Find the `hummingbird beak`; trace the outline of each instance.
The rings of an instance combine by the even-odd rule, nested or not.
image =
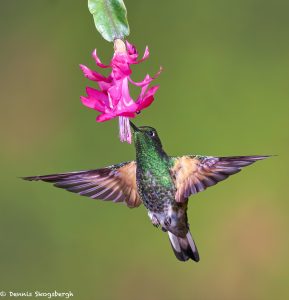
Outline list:
[[[135,131],[139,131],[138,127],[135,125],[130,121],[130,125],[133,129]]]

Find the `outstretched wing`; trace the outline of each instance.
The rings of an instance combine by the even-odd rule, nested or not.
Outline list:
[[[137,191],[136,178],[136,165],[135,161],[131,161],[115,165],[100,169],[67,173],[38,176],[24,177],[23,179],[31,181],[43,181],[53,183],[56,187],[65,189],[72,192],[95,199],[107,200],[111,200],[114,202],[125,202],[129,208],[137,207],[142,203]]]
[[[243,167],[250,165],[255,162],[269,157],[270,156],[241,156],[223,157],[201,156],[183,156],[174,158],[174,165],[172,169],[172,175],[175,181],[177,191],[175,197],[177,202],[184,202],[191,195],[202,191],[209,187],[218,183],[233,174],[240,172]]]

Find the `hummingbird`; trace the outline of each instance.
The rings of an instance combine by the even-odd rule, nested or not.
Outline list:
[[[41,181],[53,183],[57,187],[95,199],[124,203],[130,208],[137,208],[143,203],[147,210],[149,218],[155,227],[160,227],[162,231],[167,232],[174,254],[178,260],[183,261],[191,260],[198,262],[200,258],[197,248],[190,232],[187,214],[189,196],[196,194],[240,171],[244,167],[250,165],[259,160],[262,160],[270,156],[237,156],[221,157],[197,155],[188,155],[176,157],[167,155],[164,150],[156,129],[148,126],[137,126],[130,122],[133,132],[133,136],[136,152],[136,160],[124,162],[99,169],[47,175],[23,177],[23,179],[31,181]]]

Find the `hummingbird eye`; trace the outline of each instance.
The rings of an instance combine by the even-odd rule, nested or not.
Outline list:
[[[153,131],[148,131],[148,135],[152,137],[156,136],[155,135],[155,132]]]

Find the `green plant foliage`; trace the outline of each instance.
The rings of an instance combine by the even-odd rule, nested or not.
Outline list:
[[[88,6],[89,10],[93,16],[95,25],[97,29],[103,37],[106,40],[110,42],[117,38],[123,38],[129,35],[129,27],[127,17],[127,13],[126,8],[122,0],[88,0]]]

